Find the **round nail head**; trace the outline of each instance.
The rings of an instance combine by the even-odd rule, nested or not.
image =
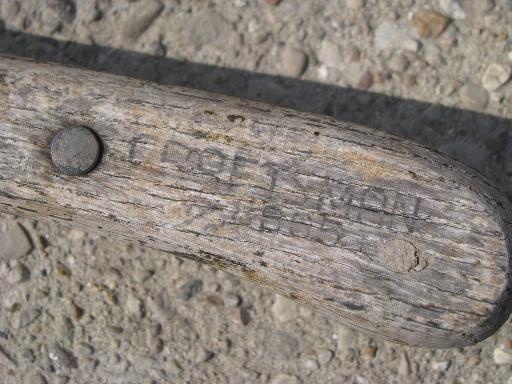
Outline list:
[[[51,158],[54,165],[61,173],[74,176],[87,174],[96,166],[101,156],[101,144],[97,135],[92,131],[85,127],[71,127],[60,130],[54,137],[51,144]]]

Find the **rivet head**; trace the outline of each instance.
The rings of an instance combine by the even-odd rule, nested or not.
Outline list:
[[[54,165],[61,173],[74,176],[87,174],[97,165],[101,157],[102,147],[99,137],[93,131],[88,128],[79,126],[65,128],[59,131],[54,137],[51,143],[51,158]]]

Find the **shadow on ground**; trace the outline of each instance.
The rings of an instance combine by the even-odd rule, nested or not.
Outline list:
[[[512,198],[512,186],[510,182],[512,175],[512,120],[497,117],[487,114],[359,90],[314,82],[256,73],[235,69],[177,60],[106,47],[57,40],[5,29],[0,35],[0,53],[50,61],[153,81],[163,84],[187,86],[207,91],[221,93],[270,103],[299,110],[318,113],[396,134],[453,155],[468,165],[479,170],[489,178]]]

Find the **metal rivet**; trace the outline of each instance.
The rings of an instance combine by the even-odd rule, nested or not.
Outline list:
[[[69,127],[61,130],[56,134],[51,143],[51,159],[56,168],[61,172],[67,175],[84,175],[91,171],[96,166],[100,159],[102,150],[102,146],[99,137],[91,130],[85,127]]]

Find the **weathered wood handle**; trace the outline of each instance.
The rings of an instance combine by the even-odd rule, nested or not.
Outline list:
[[[473,344],[492,334],[507,318],[511,309],[510,259],[512,231],[510,204],[496,189],[455,160],[421,146],[384,133],[327,118],[195,90],[162,86],[127,78],[4,57],[0,61],[0,210],[11,214],[52,219],[98,233],[126,239],[193,258],[270,287],[288,297],[310,305],[364,331],[397,342],[426,347],[453,347]],[[57,131],[70,126],[85,126],[95,131],[104,144],[103,161],[89,175],[76,177],[60,174],[50,161],[50,143]]]

